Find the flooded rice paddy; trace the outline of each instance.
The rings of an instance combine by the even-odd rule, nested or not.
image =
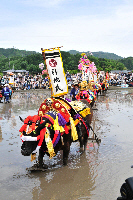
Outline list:
[[[33,115],[37,114],[39,107],[44,99],[50,96],[50,91],[45,90],[41,91],[19,92],[15,92],[10,103],[8,104],[0,103],[0,200],[21,200],[25,199],[30,200],[70,200],[85,200],[89,199],[94,200],[115,200],[120,194],[120,187],[126,178],[133,176],[133,169],[130,167],[133,163],[133,89],[123,89],[117,88],[117,90],[108,90],[106,94],[98,97],[96,104],[96,109],[94,111],[92,126],[98,137],[101,138],[101,142],[99,146],[94,142],[88,141],[86,152],[80,156],[79,149],[79,143],[77,142],[72,144],[67,166],[63,167],[62,162],[62,153],[58,153],[51,161],[47,156],[44,157],[45,163],[49,165],[49,169],[45,172],[30,172],[26,169],[34,164],[34,163],[30,161],[30,157],[21,156],[21,148],[22,142],[21,142],[19,130],[23,124],[19,119],[20,115],[23,119],[29,115]]]

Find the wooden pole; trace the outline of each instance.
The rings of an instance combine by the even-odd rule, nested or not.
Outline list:
[[[59,48],[62,48],[64,46],[59,46],[61,47],[58,47],[46,49],[41,48],[42,51],[47,50]]]

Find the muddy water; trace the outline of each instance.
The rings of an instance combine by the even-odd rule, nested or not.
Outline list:
[[[94,110],[94,115],[92,125],[98,137],[102,140],[99,146],[95,143],[88,141],[86,152],[80,156],[79,149],[79,143],[77,142],[72,144],[68,162],[68,166],[64,167],[62,165],[62,154],[60,153],[50,161],[48,156],[44,157],[45,163],[49,165],[49,169],[45,172],[40,172],[32,173],[26,170],[26,168],[31,167],[34,163],[30,161],[30,157],[22,156],[20,151],[22,143],[20,139],[19,129],[23,124],[19,119],[20,115],[23,119],[29,115],[33,115],[37,114],[39,106],[45,98],[50,96],[50,91],[45,91],[23,92],[15,92],[10,103],[8,104],[0,103],[0,185],[0,199],[19,200],[25,199],[32,200],[41,199],[60,200],[69,200],[67,199],[75,200],[79,199],[104,200],[115,200],[120,194],[119,189],[126,178],[133,176],[133,171],[130,167],[133,163],[133,113],[133,89],[118,89],[116,90],[110,90],[103,96],[99,96],[96,103],[97,110]]]

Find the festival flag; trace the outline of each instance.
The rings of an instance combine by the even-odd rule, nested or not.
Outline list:
[[[52,96],[55,96],[53,97],[64,95],[68,93],[68,87],[66,78],[63,66],[62,57],[61,58],[60,48],[58,47],[59,48],[47,49],[42,50],[43,58],[44,58],[48,73],[52,90]]]

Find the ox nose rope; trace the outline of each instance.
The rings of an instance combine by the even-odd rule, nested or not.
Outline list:
[[[89,123],[85,120],[85,122],[88,126],[88,128],[90,128],[95,136],[95,139],[98,144],[101,142],[101,139],[99,139],[93,129]]]

